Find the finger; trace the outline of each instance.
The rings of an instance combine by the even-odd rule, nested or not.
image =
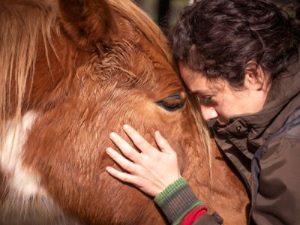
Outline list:
[[[135,164],[124,157],[119,153],[113,149],[111,148],[107,148],[106,151],[109,156],[120,166],[125,170],[131,173],[136,173],[137,169],[137,166]]]
[[[133,142],[141,151],[142,152],[147,154],[147,153],[155,151],[156,149],[140,135],[135,129],[130,126],[126,124],[123,127],[123,128],[126,133],[130,138]]]
[[[106,171],[111,175],[116,178],[124,182],[129,183],[136,185],[137,183],[137,179],[134,175],[123,172],[120,171],[112,167],[106,167]]]
[[[175,152],[166,139],[161,135],[159,131],[156,131],[155,134],[155,139],[157,144],[161,150],[162,152],[171,153],[175,153]]]
[[[139,162],[140,156],[140,155],[130,144],[117,134],[113,132],[111,133],[110,134],[110,138],[117,146],[124,155],[129,159],[134,162]]]
[[[147,194],[153,197],[157,195],[157,194],[161,192],[161,189],[153,187],[147,188],[147,182],[144,180],[140,180],[139,177],[123,172],[120,171],[112,167],[106,167],[106,171],[112,176],[119,180],[133,185]],[[149,184],[148,185],[149,187]]]

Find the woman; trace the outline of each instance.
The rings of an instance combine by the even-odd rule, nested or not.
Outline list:
[[[200,0],[185,9],[173,32],[171,43],[175,59],[178,63],[182,79],[191,92],[198,97],[201,111],[205,121],[216,120],[212,128],[218,146],[237,169],[251,195],[250,224],[272,225],[287,224],[300,224],[300,171],[297,166],[300,162],[300,78],[299,43],[300,39],[299,30],[294,21],[286,16],[273,4],[265,0]],[[147,142],[131,126],[125,125],[124,130],[140,150],[140,154],[114,132],[110,136],[112,140],[128,158],[127,160],[110,147],[107,152],[127,173],[108,167],[107,171],[113,176],[121,180],[132,184],[153,197],[171,223],[183,224],[222,224],[222,218],[216,214],[208,216],[198,205],[186,182],[180,175],[174,150],[157,131],[154,136],[160,149],[156,149]],[[176,215],[178,211],[186,211],[184,215]],[[144,156],[147,160],[141,160]]]

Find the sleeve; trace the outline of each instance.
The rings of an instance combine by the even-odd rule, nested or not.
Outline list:
[[[169,224],[176,225],[217,225],[222,224],[223,221],[221,217],[216,213],[212,215],[207,215],[207,206],[195,196],[185,179],[181,177],[169,186],[158,195],[156,196],[154,200],[166,217],[169,223]]]
[[[277,139],[268,145],[266,149],[263,157],[260,161],[261,172],[260,172],[258,193],[253,201],[254,202],[253,207],[252,219],[254,223],[258,225],[262,224],[266,225],[277,224],[287,225],[298,224],[300,220],[300,172],[299,168],[300,162],[300,131],[297,137],[285,136],[279,139]]]

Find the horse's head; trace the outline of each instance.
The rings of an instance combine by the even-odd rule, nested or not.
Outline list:
[[[75,224],[61,219],[61,212],[87,224],[164,224],[151,199],[134,188],[120,183],[105,172],[105,167],[114,163],[105,153],[105,149],[113,144],[108,138],[110,131],[117,131],[126,137],[121,128],[124,123],[131,124],[153,144],[153,132],[159,129],[177,152],[181,169],[184,176],[189,179],[191,185],[198,184],[199,188],[195,190],[205,196],[209,191],[208,163],[206,151],[208,144],[206,132],[198,119],[179,79],[163,34],[145,14],[129,0],[9,0],[0,2],[0,54],[1,80],[0,85],[1,129],[0,174],[0,222],[20,225],[31,224]],[[221,172],[222,176],[216,183],[217,188],[227,179],[227,173]],[[201,168],[201,173],[194,174],[193,168]],[[216,191],[219,196],[224,192]],[[227,170],[223,164],[222,170]]]
[[[105,148],[112,145],[108,137],[111,131],[122,132],[121,127],[125,122],[132,125],[154,144],[152,136],[155,130],[160,130],[178,152],[181,166],[185,174],[185,164],[191,164],[191,155],[195,155],[201,143],[189,102],[178,78],[163,34],[146,15],[129,0],[83,0],[31,1],[14,1],[2,4],[3,9],[1,35],[11,29],[13,39],[13,46],[7,46],[9,37],[0,44],[6,46],[3,51],[11,51],[11,55],[1,52],[1,57],[7,60],[3,74],[10,89],[3,89],[7,98],[2,101],[3,115],[1,119],[8,119],[5,126],[8,131],[3,133],[5,141],[12,130],[19,135],[12,141],[17,143],[17,147],[10,150],[20,166],[19,170],[6,167],[5,158],[1,162],[7,185],[26,199],[42,197],[51,198],[64,210],[85,222],[92,224],[159,224],[163,222],[150,199],[132,187],[122,184],[111,177],[105,171],[105,167],[114,164],[105,153]],[[16,184],[24,181],[24,176],[28,176],[30,186],[23,187]],[[22,171],[26,171],[21,178],[15,176]],[[22,123],[22,128],[17,128]]]

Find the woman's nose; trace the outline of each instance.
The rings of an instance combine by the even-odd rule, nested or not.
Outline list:
[[[218,115],[215,109],[213,108],[215,107],[204,106],[206,105],[200,105],[200,107],[202,114],[203,117],[206,121],[217,118],[218,116]]]

